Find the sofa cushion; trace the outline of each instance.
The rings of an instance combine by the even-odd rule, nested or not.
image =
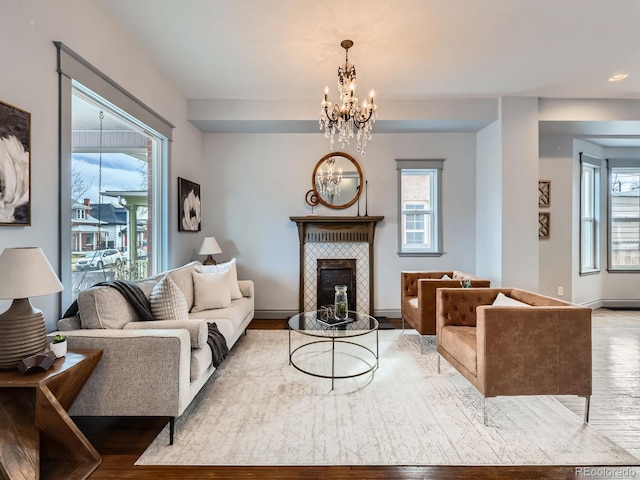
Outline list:
[[[449,325],[442,328],[440,342],[441,346],[466,369],[473,375],[477,375],[477,352],[476,327],[458,326]]]
[[[505,295],[500,291],[492,304],[494,306],[527,307],[531,307],[531,305],[522,302],[514,299]]]
[[[136,285],[142,290],[147,299],[149,299],[154,287],[156,286],[160,279],[148,278],[147,278],[133,282]]]
[[[237,274],[236,259],[234,258],[227,262],[214,265],[206,265],[198,266],[194,269],[198,272],[211,273],[229,272],[229,276],[227,278],[230,294],[232,300],[239,299],[243,296],[239,288]]]
[[[253,302],[250,298],[243,297],[242,299],[237,300],[233,300],[230,307],[223,309],[214,309],[197,312],[191,312],[189,315],[190,318],[202,318],[211,321],[216,321],[221,332],[226,338],[227,335],[220,323],[216,320],[227,319],[232,323],[232,330],[239,329],[247,316],[252,314]]]
[[[150,300],[151,310],[156,320],[184,320],[188,319],[188,310],[187,303],[182,292],[170,276],[166,275],[153,289],[150,296]]]
[[[157,281],[161,280],[165,275],[169,275],[183,293],[189,310],[193,307],[193,286],[192,273],[195,269],[195,267],[201,265],[201,263],[197,261],[193,261],[182,266],[171,270],[166,271],[151,277],[150,278]]]
[[[194,304],[190,312],[199,312],[204,310],[226,308],[231,305],[231,297],[228,284],[229,271],[206,273],[193,272],[194,292]]]
[[[137,314],[134,309],[123,295],[119,293],[117,289],[107,286],[97,286],[79,292],[77,300],[78,302],[78,311],[83,328],[90,329],[122,329],[126,323],[138,320]]]

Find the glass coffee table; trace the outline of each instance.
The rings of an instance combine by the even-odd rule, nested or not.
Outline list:
[[[331,387],[333,391],[335,379],[353,378],[375,371],[379,365],[379,353],[378,322],[374,317],[367,314],[352,311],[348,311],[348,321],[342,324],[332,325],[333,317],[324,310],[299,313],[288,320],[289,334],[289,364],[303,373],[317,377],[331,379]],[[330,373],[321,369],[313,370],[301,362],[299,357],[306,354],[311,355],[324,355],[330,353],[331,357]],[[352,369],[348,372],[336,372],[336,345],[340,347],[347,346],[350,350],[345,354],[347,361],[363,363],[363,367]],[[375,346],[368,346],[358,338],[375,333]],[[292,348],[292,336],[294,332],[304,336],[302,345]],[[320,350],[315,348],[327,344],[328,349]]]

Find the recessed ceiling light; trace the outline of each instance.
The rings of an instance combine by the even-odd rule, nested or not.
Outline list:
[[[626,73],[617,73],[609,78],[608,81],[611,82],[617,82],[626,79],[628,76],[628,74]]]

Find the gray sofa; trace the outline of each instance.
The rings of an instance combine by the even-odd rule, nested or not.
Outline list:
[[[232,300],[230,307],[205,310],[195,312],[194,276],[197,268],[203,268],[199,262],[193,262],[181,267],[138,282],[145,294],[149,297],[155,285],[167,274],[184,295],[189,312],[188,319],[174,320],[139,321],[134,310],[117,290],[108,286],[97,287],[81,292],[78,298],[79,315],[58,321],[58,332],[68,337],[69,349],[103,349],[102,359],[80,393],[70,410],[70,415],[85,416],[170,416],[170,440],[172,444],[176,417],[181,415],[215,370],[212,364],[212,352],[207,342],[208,322],[215,322],[230,349],[245,331],[254,314],[254,283],[249,280],[236,281],[242,298]]]

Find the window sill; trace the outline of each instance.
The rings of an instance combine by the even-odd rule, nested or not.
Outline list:
[[[621,273],[626,274],[630,273],[635,274],[640,273],[640,269],[607,269],[607,272],[611,274]]]
[[[438,257],[442,256],[445,252],[398,252],[398,256],[401,257]]]
[[[601,271],[599,269],[597,270],[582,271],[578,274],[581,276],[587,276],[600,274]]]

